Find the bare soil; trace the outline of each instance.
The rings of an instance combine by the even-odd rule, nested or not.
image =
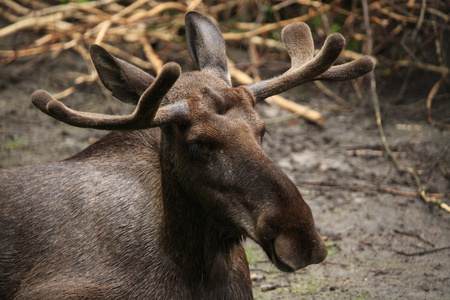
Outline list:
[[[268,123],[264,147],[269,155],[295,182],[312,209],[320,233],[326,237],[329,253],[327,261],[290,274],[279,271],[271,264],[257,245],[251,241],[247,241],[247,250],[254,282],[254,295],[256,299],[450,299],[450,215],[436,206],[427,204],[415,194],[417,190],[408,175],[399,175],[387,157],[379,154],[382,148],[370,100],[358,103],[349,82],[331,85],[340,95],[359,107],[347,112],[327,98],[311,83],[287,93],[286,97],[319,110],[326,116],[326,123],[323,129],[296,117],[282,121],[273,118],[290,113],[265,103],[257,108]],[[30,94],[41,87],[55,94],[73,85],[73,72],[87,72],[84,63],[74,52],[66,51],[58,55],[20,59],[0,68],[0,169],[60,160],[75,154],[106,133],[101,131],[73,128],[47,117],[30,103]],[[443,200],[449,203],[450,183],[448,176],[450,157],[449,132],[429,125],[426,121],[423,97],[431,87],[418,80],[413,99],[400,106],[389,105],[389,92],[381,93],[383,119],[388,142],[399,155],[400,165],[419,169],[421,182],[428,192],[448,194]],[[84,111],[111,113],[111,105],[96,83],[79,85],[75,93],[63,101],[69,106]],[[441,120],[450,117],[448,96],[434,103]],[[133,108],[114,101],[120,114],[128,112]],[[391,83],[390,90],[397,90],[399,86]],[[368,84],[363,84],[364,89],[368,90]]]

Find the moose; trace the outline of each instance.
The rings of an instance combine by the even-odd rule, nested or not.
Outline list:
[[[0,299],[252,299],[252,284],[242,240],[249,238],[257,242],[277,268],[286,272],[292,272],[308,265],[322,262],[327,257],[327,249],[315,226],[311,211],[294,184],[262,150],[262,139],[267,128],[253,106],[267,98],[311,80],[346,80],[356,78],[374,69],[374,60],[368,56],[345,64],[332,66],[346,44],[342,35],[336,33],[328,36],[320,52],[314,57],[314,45],[309,27],[303,23],[295,23],[283,28],[282,37],[291,58],[291,68],[280,76],[246,86],[233,87],[228,70],[223,36],[211,20],[199,12],[191,11],[184,16],[189,54],[199,70],[182,74],[178,63],[167,63],[155,78],[138,68],[113,56],[98,45],[91,45],[90,54],[103,84],[121,101],[136,105],[133,114],[120,116],[81,112],[69,108],[43,90],[33,92],[31,102],[47,115],[73,126],[112,131],[79,153],[63,161],[35,166],[8,169],[0,171]]]

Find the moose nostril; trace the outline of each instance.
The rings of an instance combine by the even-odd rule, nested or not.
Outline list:
[[[281,235],[277,236],[273,244],[273,252],[272,257],[276,266],[283,271],[291,272],[305,267],[311,264],[316,264],[324,261],[327,256],[327,248],[324,242],[319,235],[314,239],[308,241],[310,242],[300,241],[294,236],[290,236],[282,233]]]
[[[317,264],[323,262],[326,258],[328,254],[328,250],[323,240],[319,236],[319,240],[315,241],[314,241],[317,245],[317,246],[312,248],[311,263],[313,264]]]

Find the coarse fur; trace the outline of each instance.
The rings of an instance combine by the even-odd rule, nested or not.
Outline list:
[[[354,66],[369,71],[368,67],[361,67],[366,61],[349,66],[325,67],[317,61],[308,65],[308,60],[314,60],[308,49],[294,53],[293,66],[298,69],[270,81],[247,87],[231,87],[223,40],[217,27],[206,17],[196,12],[186,14],[188,45],[192,58],[201,70],[180,75],[179,67],[174,64],[166,65],[156,79],[137,68],[112,56],[99,46],[92,46],[90,52],[100,77],[108,89],[122,101],[138,105],[134,114],[127,116],[108,116],[76,112],[67,108],[43,90],[32,94],[32,102],[45,113],[74,126],[115,130],[75,156],[60,162],[0,171],[0,299],[252,299],[252,291],[248,264],[241,240],[248,237],[258,242],[279,270],[290,272],[325,260],[327,248],[315,228],[311,211],[292,182],[275,165],[262,150],[262,141],[265,130],[264,123],[253,107],[266,96],[279,92],[279,83],[287,89],[306,63],[307,74],[313,66],[319,64],[321,71],[301,78],[300,82],[317,79],[342,80],[359,76],[362,71],[353,71]],[[302,25],[290,32],[306,31],[310,32]],[[291,36],[290,50],[296,42]]]

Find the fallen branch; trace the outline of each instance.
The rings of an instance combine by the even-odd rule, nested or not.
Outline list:
[[[423,188],[418,175],[415,169],[411,168],[407,168],[406,172],[410,174],[412,177],[419,191],[419,193],[421,197],[425,202],[430,203],[437,205],[443,209],[447,212],[450,213],[450,206],[445,203],[440,199],[438,197],[434,197],[427,194]]]
[[[21,15],[24,15],[28,13],[31,10],[27,8],[22,6],[15,1],[9,0],[2,0],[2,3],[7,6],[11,9],[17,13]]]
[[[406,59],[396,62],[395,65],[401,67],[406,67],[413,66],[419,69],[439,73],[441,73],[445,75],[449,75],[450,73],[450,69],[444,66],[438,66],[430,64],[423,63],[418,61],[410,61],[407,57]]]
[[[445,250],[449,250],[450,248],[450,246],[446,246],[446,247],[437,248],[423,251],[410,253],[406,253],[406,252],[393,249],[394,252],[401,255],[408,256],[421,256],[427,254],[429,254]]]
[[[270,103],[274,103],[283,108],[289,110],[306,119],[320,126],[324,126],[325,119],[322,114],[318,112],[308,108],[304,106],[288,100],[278,95],[276,95],[266,99],[266,102]]]
[[[395,196],[414,197],[420,197],[421,195],[419,192],[403,191],[387,187],[383,187],[375,185],[370,184],[358,185],[351,185],[341,184],[334,182],[327,182],[311,180],[307,180],[305,181],[299,181],[298,183],[303,186],[310,186],[314,189],[319,190],[334,190],[336,189],[354,191],[363,191],[367,190],[379,192],[384,193],[391,194]],[[434,193],[429,195],[436,198],[450,198],[450,194]]]
[[[33,17],[24,19],[5,27],[0,30],[0,38],[14,33],[21,30],[25,29],[32,28],[36,29],[47,25],[49,22],[53,22],[61,20],[64,18],[64,14],[61,12],[51,15],[40,17]]]
[[[157,15],[166,10],[173,9],[185,12],[189,9],[183,4],[175,2],[168,2],[166,3],[162,3],[156,6],[150,10],[145,12],[139,12],[131,16],[127,19],[127,22],[135,22],[144,18],[149,18]]]
[[[429,93],[426,101],[427,115],[428,122],[433,126],[440,127],[447,129],[450,129],[450,125],[443,124],[435,122],[432,117],[431,110],[432,102],[435,97],[435,96],[438,91],[443,80],[442,77],[432,88]]]
[[[403,235],[415,238],[433,247],[435,247],[436,246],[432,243],[423,238],[418,234],[416,233],[408,232],[396,229],[392,229],[393,234],[394,233]]]
[[[154,71],[155,69],[156,74],[159,74],[164,64],[163,62],[155,52],[153,48],[145,36],[141,36],[140,40],[143,47],[144,52],[147,58],[153,66]]]
[[[314,81],[315,86],[321,90],[321,92],[330,98],[335,100],[338,103],[343,106],[347,108],[352,108],[353,106],[331,90],[323,83],[320,81]]]

